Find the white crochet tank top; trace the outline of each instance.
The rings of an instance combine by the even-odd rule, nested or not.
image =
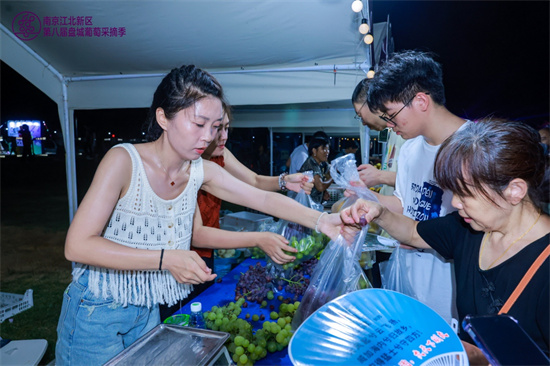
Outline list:
[[[164,200],[156,195],[149,184],[141,158],[134,145],[125,143],[114,146],[113,148],[121,147],[127,150],[132,159],[132,176],[128,191],[118,202],[102,235],[103,237],[119,244],[134,248],[149,250],[172,250],[176,249],[189,250],[192,234],[193,220],[197,199],[197,192],[203,181],[203,165],[201,157],[191,162],[189,182],[183,192],[176,199]],[[178,283],[168,270],[140,270],[124,271],[91,266],[77,263],[72,275],[75,282],[89,268],[89,287],[94,295],[105,299],[112,298],[118,303],[124,306],[128,304],[150,307],[154,304],[167,304],[171,306],[188,295],[193,286]]]

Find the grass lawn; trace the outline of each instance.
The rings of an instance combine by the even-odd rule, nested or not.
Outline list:
[[[61,307],[62,295],[71,278],[71,264],[64,258],[63,249],[66,232],[69,224],[68,207],[64,162],[48,157],[36,157],[25,163],[22,158],[7,157],[0,160],[1,173],[0,270],[0,292],[23,295],[28,288],[33,290],[33,307],[13,316],[0,324],[0,336],[4,339],[16,340],[33,339],[47,339],[48,348],[40,364],[47,364],[55,358],[56,327]]]

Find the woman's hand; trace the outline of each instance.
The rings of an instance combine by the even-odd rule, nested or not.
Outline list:
[[[462,342],[468,357],[469,363],[469,364],[473,366],[478,365],[489,365],[489,361],[486,359],[481,350],[477,347],[467,342],[463,341]]]
[[[359,224],[363,226],[369,223],[377,218],[383,213],[384,207],[379,204],[375,202],[362,199],[358,199],[354,204],[340,212],[341,218],[344,223],[349,225],[354,224]]]
[[[217,275],[212,273],[212,271],[195,251],[179,250],[165,250],[164,255],[162,268],[169,270],[176,280],[177,282],[187,284],[198,284],[214,280]]]
[[[287,189],[298,193],[302,190],[309,195],[313,187],[313,182],[308,182],[308,177],[301,173],[294,173],[296,174],[291,174],[284,177],[286,184]]]
[[[285,251],[290,252],[297,253],[297,249],[294,248],[288,245],[288,241],[281,235],[275,233],[269,232],[258,232],[257,246],[267,254],[275,263],[279,264],[283,264],[294,261],[295,257],[289,255],[283,252]]]

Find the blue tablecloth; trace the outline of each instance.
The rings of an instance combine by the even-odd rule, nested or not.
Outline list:
[[[223,306],[235,300],[235,289],[241,273],[247,272],[249,266],[254,265],[259,262],[265,266],[266,262],[263,260],[248,258],[223,277],[221,283],[216,282],[192,301],[181,308],[174,314],[190,314],[190,306],[191,302],[201,302],[203,311],[208,311],[214,306]],[[255,322],[251,320],[253,314],[264,315],[266,320],[270,320],[270,305],[274,305],[274,311],[278,312],[278,309],[281,302],[277,299],[278,294],[276,292],[273,300],[266,300],[268,304],[265,308],[260,308],[260,304],[248,302],[248,308],[243,308],[239,317],[245,319],[246,313],[250,314],[250,321],[254,330],[260,329],[264,321],[259,321]],[[267,357],[257,361],[254,365],[292,365],[288,353],[288,349],[286,348],[280,351],[272,353],[268,352]],[[287,293],[283,293],[283,296],[287,297]]]

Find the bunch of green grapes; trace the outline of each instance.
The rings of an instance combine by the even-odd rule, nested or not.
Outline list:
[[[239,335],[249,338],[252,338],[252,327],[250,323],[243,319],[238,317],[241,312],[241,306],[244,304],[245,300],[241,298],[237,302],[233,302],[221,307],[213,306],[210,311],[205,312],[204,314],[206,326],[208,329],[230,333],[232,336]]]
[[[272,311],[270,315],[270,320],[263,322],[262,328],[253,333],[251,324],[247,321],[238,317],[241,311],[241,307],[244,303],[244,299],[240,298],[236,303],[232,302],[222,307],[215,306],[209,311],[205,313],[206,323],[207,328],[214,330],[218,330],[228,332],[230,336],[226,343],[227,349],[237,366],[250,366],[259,360],[267,356],[267,352],[275,352],[284,349],[289,343],[292,336],[292,330],[291,325],[293,317],[300,302],[290,303],[281,303],[279,307],[279,312]],[[257,314],[253,314],[252,320],[257,321],[261,319]]]
[[[299,240],[298,240],[296,236],[292,236],[289,241],[289,246],[297,249],[299,253],[294,253],[286,252],[287,254],[295,256],[297,258],[294,261],[283,265],[284,270],[296,268],[304,262],[314,257],[321,251],[322,251],[330,239],[325,235],[321,233],[317,233],[313,231],[310,235],[305,236]]]

